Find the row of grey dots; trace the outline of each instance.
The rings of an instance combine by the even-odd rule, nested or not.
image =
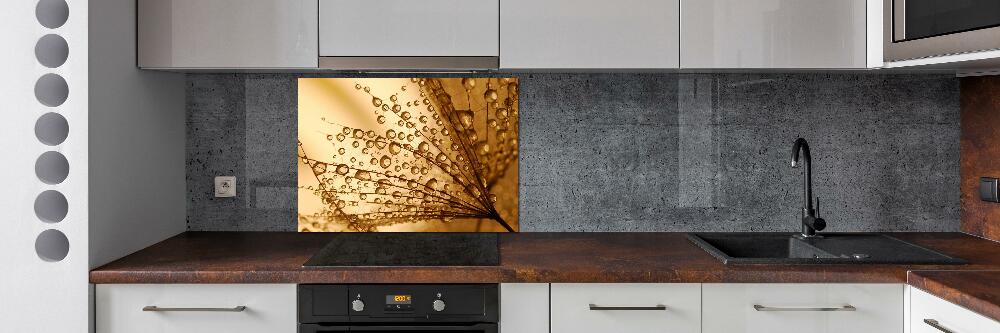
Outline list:
[[[54,69],[66,64],[69,54],[69,46],[65,38],[57,34],[46,34],[37,41],[34,52],[37,60],[44,67]],[[53,73],[45,73],[35,82],[34,91],[35,97],[42,105],[52,108],[61,106],[68,98],[69,87],[65,79],[60,75]],[[69,175],[69,162],[63,154],[54,150],[43,152],[37,159],[35,165],[35,174],[42,183],[49,185],[61,184]],[[67,216],[69,206],[67,198],[59,191],[50,189],[39,193],[34,202],[34,210],[37,218],[43,222],[52,224],[61,222]],[[69,136],[69,124],[65,117],[55,112],[49,112],[39,116],[34,129],[36,137],[42,144],[52,147],[62,144]],[[46,229],[38,235],[35,242],[35,251],[42,260],[52,262],[62,261],[69,253],[69,241],[64,233],[56,229]],[[43,27],[50,29],[56,29],[64,25],[68,19],[69,7],[65,0],[39,0],[35,9],[36,18]]]

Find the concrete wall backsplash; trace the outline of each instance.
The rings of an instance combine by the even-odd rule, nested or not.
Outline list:
[[[791,143],[799,136],[808,139],[812,148],[815,194],[819,197],[821,214],[829,223],[828,231],[959,231],[959,143],[960,131],[959,80],[947,75],[831,74],[520,74],[520,231],[798,231],[802,192],[801,170],[790,168]],[[188,229],[199,231],[294,231],[296,227],[296,80],[301,74],[192,74],[187,77],[187,195]],[[213,198],[213,176],[237,176],[237,198]]]

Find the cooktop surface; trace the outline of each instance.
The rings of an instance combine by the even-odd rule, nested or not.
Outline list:
[[[498,234],[492,233],[334,233],[332,240],[302,266],[307,267],[370,266],[498,266],[499,262]]]

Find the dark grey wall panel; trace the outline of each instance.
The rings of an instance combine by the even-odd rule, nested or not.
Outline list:
[[[821,198],[821,214],[830,223],[829,231],[957,231],[959,226],[959,127],[958,80],[947,75],[825,74],[521,74],[521,231],[797,231],[801,199],[801,173],[790,167],[791,142],[800,135],[808,139],[813,149],[815,193]],[[188,225],[190,230],[233,230],[290,231],[295,229],[295,200],[296,75],[198,74],[187,77],[188,141]],[[237,175],[237,198],[212,198],[212,177],[220,175]]]

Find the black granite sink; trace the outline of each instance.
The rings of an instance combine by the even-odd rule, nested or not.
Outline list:
[[[868,233],[830,233],[818,238],[800,238],[791,233],[690,233],[687,237],[697,245],[727,265],[732,264],[965,264],[966,261],[882,234]]]

